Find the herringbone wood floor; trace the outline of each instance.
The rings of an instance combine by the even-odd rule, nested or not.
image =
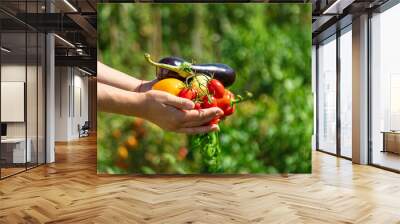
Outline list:
[[[352,165],[350,161],[336,158],[316,151],[313,155],[313,175],[266,176],[268,175],[252,176],[205,177],[200,176],[182,177],[143,177],[121,176],[96,176],[96,145],[95,138],[91,137],[78,142],[67,144],[57,145],[57,163],[40,167],[7,179],[0,181],[0,223],[178,223],[387,223],[400,223],[400,175],[375,168],[366,166]]]

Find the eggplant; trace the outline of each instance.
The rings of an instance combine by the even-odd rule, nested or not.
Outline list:
[[[207,75],[211,77],[212,76],[216,79],[220,81],[226,87],[230,86],[234,83],[236,75],[233,69],[227,65],[218,63],[204,64],[192,64],[187,62],[183,59],[178,57],[167,57],[163,58],[157,63],[152,61],[149,54],[144,54],[147,61],[158,68],[156,74],[158,79],[171,78],[176,78],[184,81],[188,77],[194,74],[203,74]]]
[[[174,78],[178,79],[182,81],[185,81],[185,78],[181,76],[176,72],[161,67],[157,67],[157,71],[156,75],[159,80],[167,78]],[[171,65],[180,67],[179,66],[186,61],[181,58],[177,57],[170,56],[172,57],[165,57],[158,61],[158,63]]]
[[[207,75],[211,77],[212,76],[216,79],[218,80],[226,87],[230,86],[234,83],[236,75],[234,70],[229,66],[225,64],[217,63],[212,63],[210,64],[193,64],[191,67],[193,72],[196,73],[202,73]]]

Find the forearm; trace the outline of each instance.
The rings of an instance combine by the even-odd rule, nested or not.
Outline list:
[[[133,92],[124,90],[111,86],[101,83],[97,83],[98,92],[97,97],[98,103],[98,107],[100,111],[114,113],[122,114],[132,116],[142,116],[144,112],[142,107],[144,100],[144,95],[141,93]]]
[[[135,92],[144,92],[150,90],[155,81],[150,81],[140,80],[121,72],[110,67],[100,62],[97,62],[97,68],[98,72],[97,76],[98,82],[111,86],[125,90]]]

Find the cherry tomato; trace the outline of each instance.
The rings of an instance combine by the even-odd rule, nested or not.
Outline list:
[[[215,98],[212,96],[205,96],[202,98],[203,102],[202,107],[205,108],[217,107],[217,103]]]
[[[194,109],[198,109],[197,110],[201,109],[201,104],[199,103],[195,103]]]
[[[209,81],[207,86],[210,93],[216,98],[220,98],[224,96],[225,90],[225,89],[222,83],[219,81],[215,79],[213,79]]]
[[[231,103],[234,99],[234,94],[228,90],[226,88],[223,97],[216,100],[217,102],[217,106],[223,110],[224,112],[224,116],[228,116],[232,114],[233,113],[235,109],[235,105],[231,105]]]
[[[187,155],[188,153],[188,149],[184,147],[183,147],[179,149],[178,154],[178,158],[179,160],[183,160]]]
[[[197,94],[197,92],[195,90],[187,88],[185,88],[181,90],[178,95],[180,97],[192,100],[196,98]]]
[[[226,108],[231,106],[231,100],[229,98],[225,97],[217,99],[216,98],[217,106],[223,110]]]
[[[225,89],[224,96],[225,97],[229,98],[230,100],[234,100],[235,99],[235,95],[230,91],[227,89]]]
[[[226,108],[222,111],[224,111],[224,116],[228,116],[234,113],[235,109],[235,105],[231,106],[230,106]]]
[[[165,78],[167,79],[163,79],[154,84],[152,88],[154,90],[158,90],[167,92],[172,94],[176,96],[180,93],[181,89],[184,88],[184,83],[181,81],[177,79],[173,78]]]
[[[220,122],[220,118],[217,116],[213,118],[209,123],[209,125],[216,124],[218,124]]]

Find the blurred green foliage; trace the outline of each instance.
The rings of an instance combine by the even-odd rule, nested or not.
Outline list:
[[[311,137],[313,124],[312,115],[313,102],[311,88],[311,4],[98,4],[98,59],[104,63],[135,77],[148,80],[155,79],[155,68],[144,61],[143,54],[148,51],[156,61],[162,57],[172,55],[202,63],[218,62],[228,64],[237,71],[237,80],[230,90],[240,95],[247,90],[254,94],[254,98],[239,105],[234,115],[222,122],[220,135],[222,154],[222,170],[226,173],[311,173]],[[163,131],[155,125],[137,118],[98,112],[98,173],[199,173],[203,170],[199,153],[187,148],[187,136]]]

